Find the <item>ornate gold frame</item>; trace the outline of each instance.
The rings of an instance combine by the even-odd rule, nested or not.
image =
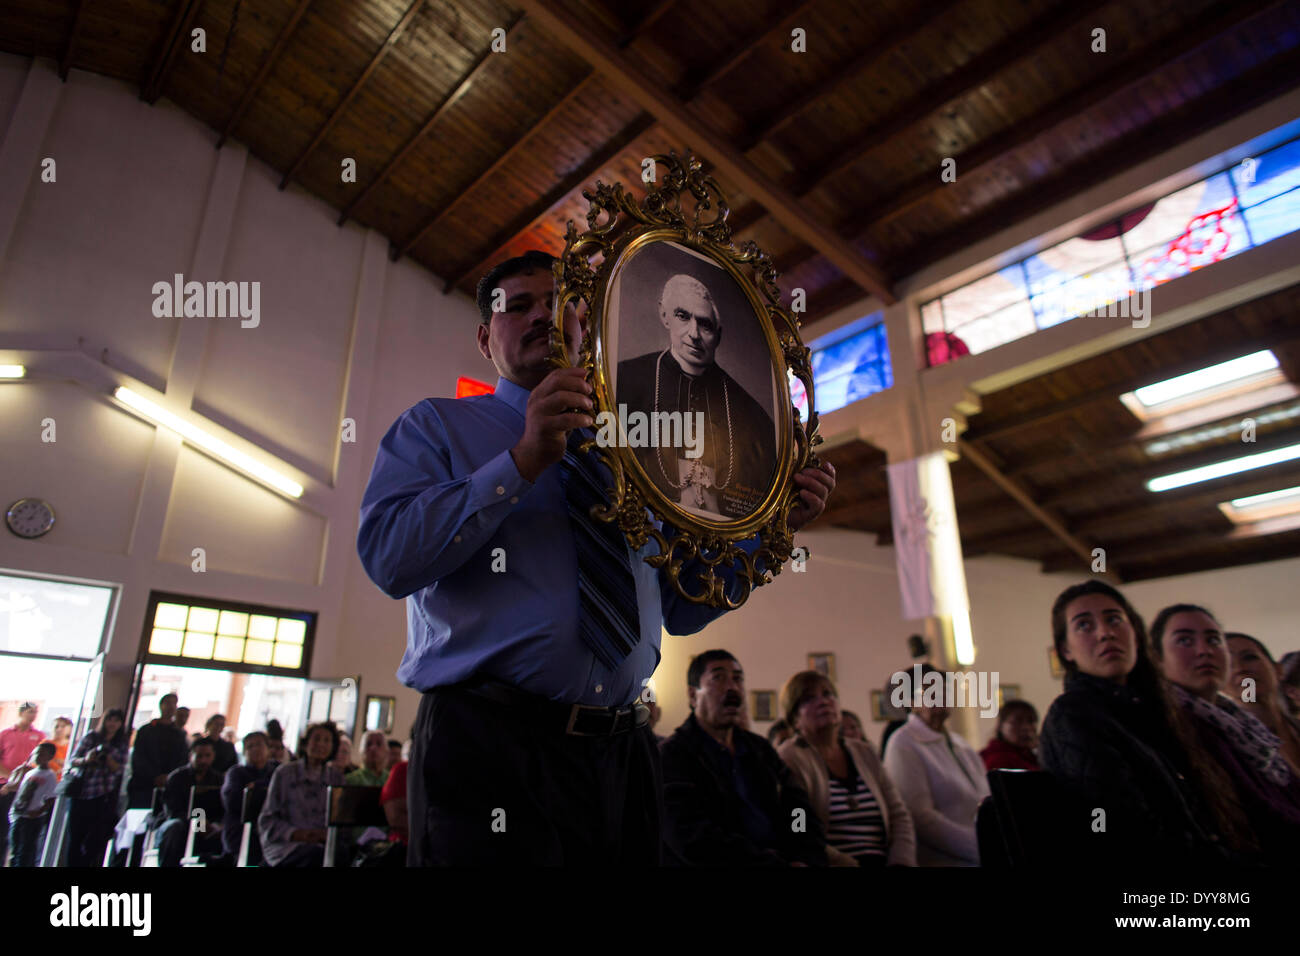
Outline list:
[[[617,410],[610,389],[606,350],[608,289],[620,267],[647,244],[669,240],[698,252],[724,268],[744,291],[760,322],[778,383],[786,382],[787,370],[801,381],[808,397],[809,421],[804,424],[785,387],[778,387],[777,420],[791,422],[789,431],[782,429],[776,475],[760,507],[736,521],[711,520],[683,510],[646,477],[628,447],[597,447],[597,452],[614,477],[607,508],[593,508],[593,516],[617,524],[635,550],[653,539],[659,549],[644,560],[667,573],[679,594],[691,602],[729,609],[741,606],[753,588],[771,581],[791,555],[793,542],[787,519],[799,498],[793,475],[820,462],[812,449],[820,441],[809,350],[800,340],[798,317],[781,305],[772,258],[748,240],[738,250],[732,240],[727,199],[713,178],[704,175],[698,158],[655,155],[657,183],[638,204],[622,185],[597,183],[594,191],[583,190],[589,205],[587,230],[579,234],[572,220],[567,225],[565,250],[555,265],[556,290],[551,341],[552,361],[558,368],[571,365],[563,340],[563,314],[570,304],[586,303],[590,318],[578,358],[593,384],[596,413]],[[738,545],[758,535],[759,545],[751,554]],[[721,568],[734,568],[735,585],[729,589]],[[596,446],[594,438],[582,447]]]

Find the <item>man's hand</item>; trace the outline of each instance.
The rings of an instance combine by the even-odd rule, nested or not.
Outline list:
[[[562,459],[565,453],[568,432],[576,428],[590,427],[594,420],[589,411],[594,410],[591,387],[585,380],[586,370],[580,366],[552,370],[531,393],[527,403],[524,435],[510,453],[521,476],[533,483],[546,468]],[[575,412],[571,409],[584,409],[588,411]]]
[[[826,502],[836,483],[834,466],[824,460],[819,467],[809,467],[794,475],[794,482],[800,488],[798,504],[790,511],[789,524],[791,532],[800,530],[821,515],[825,508]]]

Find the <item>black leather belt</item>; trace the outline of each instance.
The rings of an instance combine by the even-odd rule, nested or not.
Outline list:
[[[638,701],[628,708],[605,707],[557,702],[521,690],[508,684],[492,679],[474,679],[459,686],[466,691],[504,706],[554,732],[580,736],[611,736],[631,731],[647,724],[649,720],[649,708]]]

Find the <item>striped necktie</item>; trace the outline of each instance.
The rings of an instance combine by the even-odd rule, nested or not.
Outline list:
[[[641,638],[635,580],[630,567],[627,543],[615,522],[606,522],[591,516],[592,507],[607,505],[605,472],[594,455],[577,452],[578,445],[591,434],[580,429],[570,432],[560,469],[573,530],[578,563],[579,605],[578,625],[580,638],[608,670],[617,670]]]

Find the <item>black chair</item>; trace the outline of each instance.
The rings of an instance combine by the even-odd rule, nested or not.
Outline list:
[[[224,849],[195,853],[196,832],[200,832],[200,827],[196,825],[196,811],[202,814],[201,832],[206,832],[210,811],[217,811],[218,816],[223,809],[220,800],[220,785],[191,786],[187,815],[189,823],[185,849],[181,862],[181,867],[204,867],[214,862],[220,862],[224,854]]]
[[[165,820],[164,801],[164,789],[155,787],[152,792],[149,817],[147,827],[143,837],[135,837],[128,859],[127,866],[158,867],[158,852],[155,846],[157,830]],[[136,852],[136,842],[140,842],[140,851]]]
[[[266,800],[268,789],[267,782],[253,782],[244,789],[241,811],[241,820],[242,832],[237,867],[258,867],[262,865],[262,852],[257,822]]]
[[[327,837],[325,845],[323,867],[337,866],[336,857],[340,830],[372,826],[387,829],[388,822],[380,801],[381,787],[347,786],[329,786],[327,795],[328,803]]]
[[[994,770],[987,774],[992,796],[981,805],[976,823],[982,865],[998,867],[1049,867],[1077,860],[1088,825],[1087,811],[1071,800],[1052,775],[1044,771]]]

